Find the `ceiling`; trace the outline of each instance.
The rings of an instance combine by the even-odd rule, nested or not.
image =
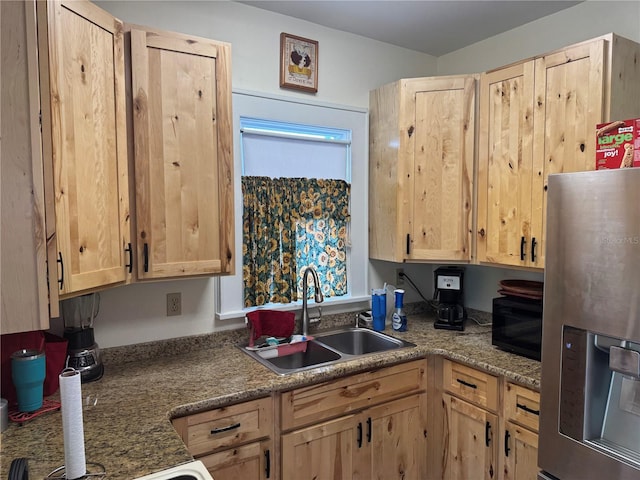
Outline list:
[[[397,1],[339,0],[297,0],[273,1],[269,0],[249,1],[237,0],[241,3],[308,21],[328,27],[429,54],[437,57],[575,5],[581,1],[540,1],[448,0],[444,1],[428,0]]]

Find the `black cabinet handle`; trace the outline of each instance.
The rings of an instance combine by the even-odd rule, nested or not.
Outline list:
[[[145,273],[148,272],[149,262],[149,256],[148,247],[148,243],[144,243],[143,251],[144,261],[144,271]]]
[[[536,252],[535,254],[537,243],[535,237],[532,238],[531,247],[531,261],[534,262],[536,261]]]
[[[125,252],[128,253],[128,263],[125,264],[125,266],[128,270],[128,273],[132,273],[133,264],[132,249],[132,244],[128,243],[127,247],[125,248]]]
[[[371,443],[372,437],[372,421],[371,417],[368,417],[367,422],[367,442],[370,443]]]
[[[520,260],[523,261],[525,260],[525,254],[526,240],[524,236],[521,237],[520,252]]]
[[[510,451],[509,444],[510,434],[508,430],[505,430],[505,434],[504,443],[505,443],[504,450],[505,456],[508,457]]]
[[[361,448],[362,446],[362,423],[360,422],[358,423],[357,432],[357,442],[358,448]]]
[[[489,421],[486,421],[485,430],[485,443],[487,447],[489,447],[491,439],[490,436],[491,429],[491,425]]]
[[[216,428],[211,430],[211,435],[213,435],[233,430],[239,428],[242,424],[238,422],[238,423],[230,425],[226,427]]]
[[[467,382],[464,380],[460,379],[456,379],[457,382],[465,386],[470,388],[477,389],[477,385]]]
[[[265,476],[266,478],[270,478],[270,451],[271,450],[267,449],[264,454],[265,456]]]
[[[409,255],[410,253],[410,234],[407,234],[406,239],[406,254]]]
[[[59,289],[62,290],[64,286],[64,266],[62,254],[63,253],[59,252],[57,262],[60,266],[60,277],[58,280],[59,285]]]
[[[525,412],[533,414],[539,416],[540,412],[539,410],[535,410],[523,404],[518,403],[517,402],[516,407],[525,411]]]

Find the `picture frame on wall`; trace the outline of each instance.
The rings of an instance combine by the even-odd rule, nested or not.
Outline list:
[[[300,90],[315,93],[318,91],[318,42],[313,40],[282,32],[280,36],[280,87]]]

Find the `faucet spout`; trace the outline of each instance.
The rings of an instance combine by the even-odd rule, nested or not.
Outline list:
[[[302,335],[307,336],[309,332],[309,318],[307,301],[308,279],[309,274],[311,274],[314,285],[314,297],[315,303],[322,303],[324,299],[322,292],[318,275],[314,267],[308,266],[303,273],[303,282],[302,289],[303,293],[302,308]]]

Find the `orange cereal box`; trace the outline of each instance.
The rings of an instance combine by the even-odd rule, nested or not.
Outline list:
[[[634,119],[598,124],[596,128],[596,170],[636,167],[640,167],[640,118]]]

